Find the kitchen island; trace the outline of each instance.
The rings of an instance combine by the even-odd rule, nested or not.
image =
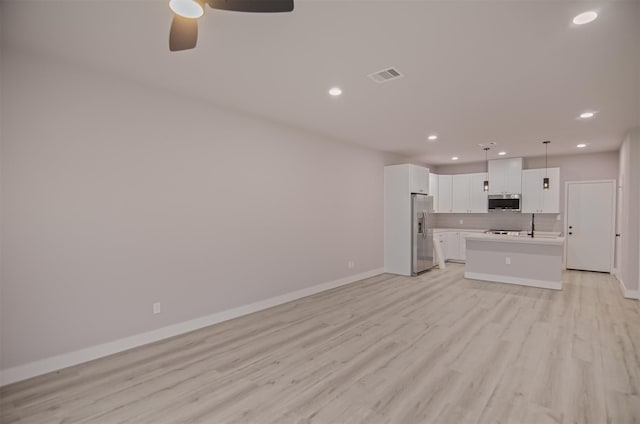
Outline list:
[[[465,278],[513,284],[558,290],[562,290],[562,278],[564,237],[554,236],[540,236],[532,237],[520,235],[469,234],[466,238],[466,255]]]

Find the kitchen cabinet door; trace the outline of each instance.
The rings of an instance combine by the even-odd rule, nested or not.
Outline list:
[[[469,178],[468,174],[452,175],[452,206],[451,208],[453,213],[469,213],[469,190],[470,192]]]
[[[548,169],[536,169],[524,170],[522,173],[523,177],[522,206],[522,213],[559,213],[560,209],[560,168],[550,168]],[[550,184],[548,191],[543,189],[543,180],[546,174],[549,178]]]
[[[448,213],[452,212],[452,175],[438,175],[438,212],[443,213]]]
[[[428,194],[432,196],[433,196],[433,208],[432,212],[438,212],[438,203],[439,205],[438,198],[438,176],[437,174],[429,173],[429,189]]]
[[[450,258],[446,257],[447,253],[447,250],[446,250],[444,233],[435,233],[434,236],[434,240],[439,246],[439,251],[442,257],[438,259],[445,261]]]
[[[547,171],[547,175],[549,179],[549,190],[542,190],[542,207],[541,213],[560,213],[560,168],[549,168]]]
[[[445,232],[441,233],[444,241],[444,255],[447,260],[460,260],[460,253],[459,232]]]
[[[469,174],[469,198],[468,207],[470,213],[488,213],[488,193],[484,191],[484,182],[486,177],[486,173],[479,173],[475,174]]]
[[[414,165],[409,165],[411,193],[417,193],[428,194],[429,188],[429,170],[430,169]]]
[[[485,173],[478,173],[476,174],[461,174],[452,176],[452,211],[455,213],[486,213],[488,209],[488,199],[487,192],[484,192],[483,185],[486,175]]]
[[[518,194],[522,193],[522,158],[510,158],[508,159],[502,159],[490,160],[488,165],[489,181],[489,194]]]
[[[522,175],[522,207],[521,209],[522,213],[539,213],[542,209],[542,187],[544,175],[544,169],[530,169],[528,170],[523,170]]]

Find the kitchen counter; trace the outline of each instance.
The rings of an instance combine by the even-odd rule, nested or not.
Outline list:
[[[537,234],[534,238],[524,235],[499,235],[478,233],[466,235],[466,255],[465,278],[560,290],[562,290],[562,262],[565,238],[552,234]]]
[[[479,233],[483,233],[487,231],[487,229],[471,229],[451,228],[434,228],[433,232],[435,233],[448,232],[468,232]]]
[[[507,243],[520,243],[539,244],[560,245],[564,245],[564,237],[551,235],[535,235],[532,237],[525,234],[511,236],[509,235],[502,235],[478,233],[478,234],[467,235],[466,240],[496,240]]]

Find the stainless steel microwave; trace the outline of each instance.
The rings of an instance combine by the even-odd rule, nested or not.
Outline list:
[[[520,194],[503,194],[499,195],[488,195],[488,207],[489,211],[512,211],[519,212],[521,209],[521,198]]]

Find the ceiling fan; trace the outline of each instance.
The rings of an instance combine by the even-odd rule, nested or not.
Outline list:
[[[170,0],[169,6],[174,13],[174,17],[171,25],[169,41],[170,51],[175,51],[191,49],[196,46],[198,29],[197,23],[197,19],[204,14],[204,3],[208,4],[210,8],[232,11],[244,12],[267,13],[290,12],[294,9],[293,0]]]

